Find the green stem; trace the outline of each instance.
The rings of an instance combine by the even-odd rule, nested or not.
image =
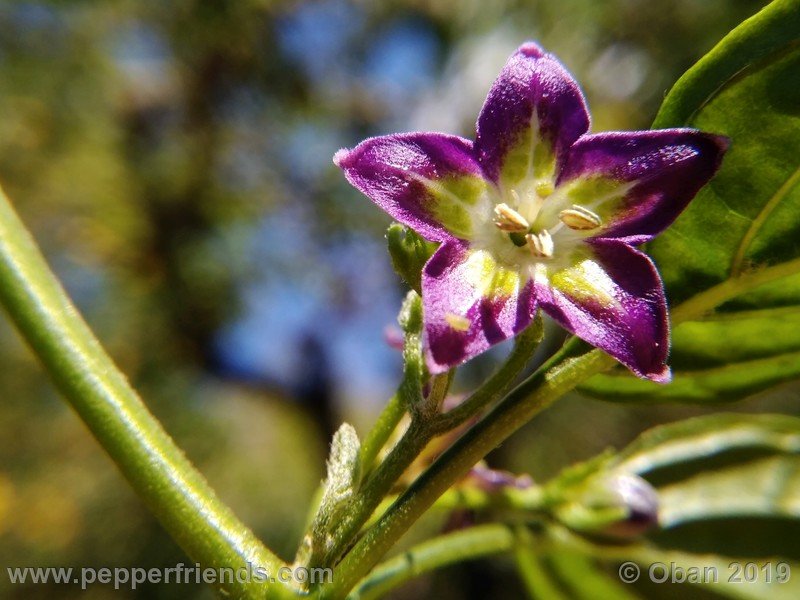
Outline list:
[[[328,566],[334,564],[340,555],[355,536],[393,485],[424,448],[432,437],[420,420],[412,420],[411,425],[383,462],[379,465],[363,485],[332,534],[336,542],[328,552],[321,556],[313,555],[310,561],[310,567]]]
[[[440,405],[452,379],[452,372],[434,377],[429,400],[434,399],[423,413],[415,413],[408,429],[386,458],[367,479],[346,515],[333,534],[336,543],[330,552],[323,557],[314,557],[311,566],[328,566],[334,564],[341,553],[367,521],[394,484],[433,438],[446,431],[448,425],[456,426],[475,414],[489,403],[495,401],[507,393],[516,378],[526,365],[542,335],[542,322],[538,320],[517,338],[514,349],[504,365],[461,406],[468,406],[462,410],[456,409],[444,414],[429,414],[431,407]],[[405,406],[402,390],[399,394],[401,405]],[[377,441],[371,441],[370,445],[376,445]]]
[[[203,477],[192,465],[145,406],[103,349],[68,298],[5,196],[0,189],[0,301],[55,383],[149,508],[192,559],[208,567],[245,567],[247,563],[264,568],[273,576],[283,563],[262,544],[217,497]],[[241,597],[265,597],[264,584],[236,582],[225,586],[225,592]],[[282,586],[270,586],[270,592],[283,593]]]
[[[800,271],[800,258],[749,272],[727,280],[694,296],[670,311],[671,320],[674,325],[684,321],[690,321],[701,317],[706,313],[744,293],[765,284],[796,274]]]
[[[415,408],[418,415],[414,415],[418,418],[430,419],[435,417],[440,414],[443,403],[452,383],[455,373],[455,369],[451,369],[444,373],[438,374],[431,377],[429,386],[430,390],[427,397],[421,405]]]
[[[367,435],[362,444],[360,454],[360,462],[363,476],[367,476],[372,469],[374,462],[381,450],[389,439],[405,413],[406,407],[399,393],[395,393],[378,418],[374,426]]]
[[[523,489],[519,489],[509,486],[505,486],[493,491],[489,491],[475,486],[456,486],[449,489],[437,499],[430,509],[445,512],[456,510],[485,511],[490,509],[520,511],[525,513],[527,518],[546,508],[547,499],[541,487],[535,486]],[[372,518],[365,524],[365,528],[369,528],[379,520],[381,515],[387,511],[399,496],[393,495],[385,498],[376,510]]]
[[[374,600],[407,581],[424,573],[455,563],[509,551],[515,546],[515,536],[513,531],[508,525],[491,524],[474,527],[441,536],[418,545],[379,566],[353,590],[349,597],[352,600]]]
[[[337,567],[333,583],[321,588],[321,598],[342,598],[429,507],[456,481],[468,473],[472,466],[539,412],[590,376],[610,367],[615,361],[597,349],[576,358],[572,357],[577,347],[577,343],[567,343],[552,359],[514,390],[482,420],[460,438],[431,465],[400,497],[391,508],[357,543]]]
[[[533,324],[522,332],[516,339],[512,351],[505,362],[479,389],[463,402],[448,412],[438,417],[435,427],[437,431],[442,432],[451,430],[477,415],[486,407],[500,400],[513,386],[514,382],[527,365],[543,336],[543,323],[540,316],[535,319]]]

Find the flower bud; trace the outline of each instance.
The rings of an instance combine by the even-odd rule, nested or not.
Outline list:
[[[557,508],[554,512],[559,520],[576,531],[623,539],[631,539],[643,534],[658,523],[658,496],[656,490],[646,481],[637,475],[625,473],[612,473],[599,475],[591,479],[576,498]]]
[[[388,249],[394,270],[412,289],[419,293],[421,292],[421,273],[425,264],[437,248],[437,244],[426,241],[414,231],[394,222],[388,229],[386,236]]]

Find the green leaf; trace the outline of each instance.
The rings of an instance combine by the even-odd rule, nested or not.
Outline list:
[[[679,464],[695,461],[743,449],[756,449],[775,453],[800,454],[800,419],[784,415],[765,414],[749,415],[719,413],[712,415],[694,418],[656,427],[645,432],[607,464],[612,468],[640,475],[644,475]]]
[[[553,571],[563,580],[564,584],[570,591],[569,597],[575,600],[594,600],[598,598],[622,600],[635,600],[639,597],[617,578],[613,578],[600,569],[594,561],[585,555],[578,552],[561,550],[549,554],[548,561]]]
[[[566,592],[559,584],[554,574],[550,573],[546,566],[542,555],[537,551],[536,542],[531,535],[523,526],[517,529],[518,540],[514,549],[514,555],[518,573],[527,593],[528,598],[532,600],[568,600]]]
[[[662,273],[671,307],[674,328],[671,359],[675,381],[667,387],[635,379],[621,368],[593,378],[580,388],[587,394],[611,400],[714,402],[737,400],[800,376],[800,224],[800,84],[800,0],[777,0],[735,29],[682,77],[667,96],[653,126],[658,128],[688,126],[728,136],[732,143],[719,174],[700,193],[671,228],[647,247]]]
[[[800,419],[782,415],[752,415],[718,414],[658,427],[647,432],[609,463],[611,470],[648,476],[658,487],[660,526],[668,528],[699,520],[744,517],[800,519]]]
[[[624,561],[636,562],[642,571],[637,585],[625,589],[652,598],[666,584],[649,581],[648,571],[655,562],[669,566],[676,576],[690,577],[690,568],[696,577],[685,582],[702,587],[703,591],[731,598],[800,598],[800,579],[795,576],[800,568],[800,418],[780,415],[719,414],[691,419],[651,429],[616,455],[593,460],[586,464],[605,470],[608,476],[615,474],[643,476],[657,489],[659,501],[659,528],[630,543],[609,542],[599,537],[578,535],[555,523],[546,527],[547,544],[539,543],[546,555],[553,556],[560,550],[579,552],[615,570]],[[729,582],[738,573],[734,564],[753,563],[757,569],[755,580],[748,582],[740,570],[740,583]],[[569,571],[561,568],[559,581],[564,585],[569,585]],[[778,577],[776,570],[779,564],[796,577]],[[583,578],[589,576],[579,569],[574,577]],[[706,575],[714,571],[718,574],[715,582]],[[620,594],[609,591],[605,597],[616,598]]]
[[[617,579],[611,577],[598,566],[597,562],[583,553],[561,547],[551,552],[541,552],[540,540],[530,535],[524,536],[520,530],[520,538],[515,549],[515,555],[518,571],[530,598],[534,600],[593,600],[600,598],[611,600],[637,600],[638,596]]]

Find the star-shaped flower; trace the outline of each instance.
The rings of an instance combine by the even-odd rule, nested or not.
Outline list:
[[[533,43],[524,44],[512,55],[492,87],[479,116],[475,141],[438,133],[407,133],[370,138],[351,150],[338,151],[334,159],[349,181],[391,216],[440,246],[423,269],[422,280],[426,358],[431,373],[444,372],[518,333],[530,324],[538,307],[571,332],[614,357],[638,375],[661,383],[671,378],[667,364],[669,328],[663,284],[651,259],[634,247],[649,240],[669,226],[716,171],[728,144],[726,138],[688,129],[588,134],[590,120],[581,90],[558,60]]]

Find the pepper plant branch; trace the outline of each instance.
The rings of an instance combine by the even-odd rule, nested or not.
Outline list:
[[[576,345],[568,342],[560,351],[530,377],[518,386],[483,419],[460,438],[431,465],[400,497],[372,528],[366,532],[336,568],[333,582],[320,588],[320,597],[327,599],[343,598],[351,587],[355,585],[424,512],[456,481],[468,473],[472,466],[539,412],[587,378],[612,366],[615,361],[598,349],[573,358]]]
[[[193,466],[140,399],[89,329],[49,268],[35,243],[0,189],[0,301],[63,395],[71,404],[141,498],[170,534],[192,559],[208,567],[245,567],[248,562],[273,574],[283,563],[254,536],[217,497],[204,478]],[[226,583],[226,592],[239,597],[265,597],[263,583]],[[290,594],[289,589],[269,586],[274,595]]]
[[[497,373],[477,390],[462,404],[466,409],[456,409],[444,414],[412,413],[411,424],[398,442],[383,461],[366,480],[343,519],[332,535],[336,541],[332,550],[323,557],[313,556],[311,566],[329,566],[335,563],[342,552],[358,533],[402,474],[414,461],[427,444],[435,437],[461,424],[507,393],[516,378],[520,374],[531,357],[541,337],[542,325],[538,320],[517,338],[514,349]],[[429,397],[439,406],[443,398],[437,398],[446,392],[452,377],[452,373],[435,376],[436,382]],[[409,384],[404,387],[414,387]]]

